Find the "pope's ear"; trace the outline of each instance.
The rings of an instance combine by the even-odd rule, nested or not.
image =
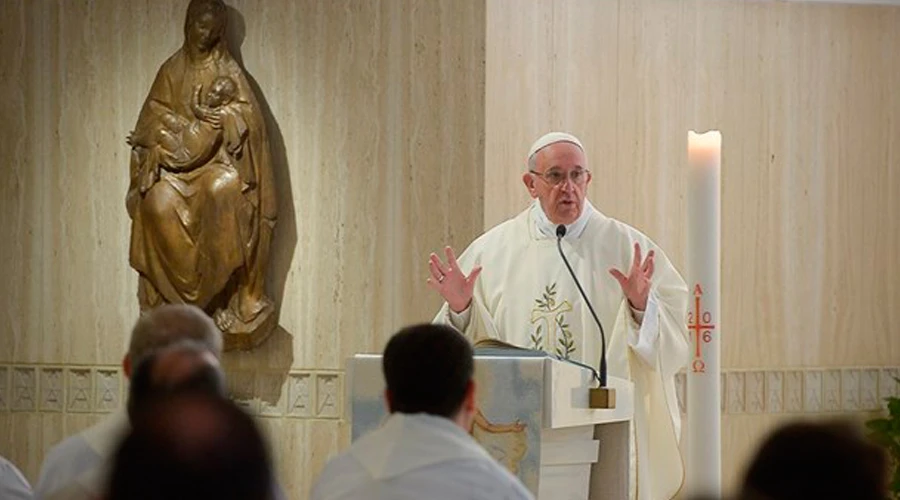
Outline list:
[[[531,197],[536,199],[537,193],[535,187],[535,181],[534,176],[528,172],[524,172],[522,178],[522,180]]]

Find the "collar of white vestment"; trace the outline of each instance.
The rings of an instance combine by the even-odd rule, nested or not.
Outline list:
[[[364,436],[351,446],[350,452],[374,479],[386,479],[399,476],[413,470],[439,463],[463,459],[467,460],[490,459],[489,455],[474,439],[455,423],[446,418],[421,413],[417,414],[393,413],[380,428]]]
[[[556,229],[558,225],[549,220],[542,207],[539,200],[535,199],[532,205],[531,212],[531,217],[537,235],[550,238],[556,238]],[[564,239],[578,239],[583,233],[587,224],[595,210],[591,203],[585,198],[582,211],[578,218],[571,224],[566,225],[566,234]]]

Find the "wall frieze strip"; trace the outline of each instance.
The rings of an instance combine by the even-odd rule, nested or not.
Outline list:
[[[805,414],[875,412],[886,409],[885,398],[900,396],[900,385],[893,379],[900,378],[900,367],[853,366],[849,367],[771,369],[723,370],[721,377],[721,412],[726,415],[745,414],[771,414],[776,413]],[[682,414],[687,414],[686,403],[686,372],[676,374],[676,392]]]
[[[121,408],[127,398],[127,383],[120,365],[45,364],[41,363],[0,363],[0,412],[76,414],[106,414]],[[230,395],[237,404],[253,415],[266,418],[285,418],[315,420],[341,420],[344,416],[344,371],[331,369],[293,369],[287,372],[225,370]]]

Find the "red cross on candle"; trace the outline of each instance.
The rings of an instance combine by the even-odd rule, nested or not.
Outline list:
[[[701,340],[705,343],[710,343],[712,331],[716,328],[712,321],[711,313],[708,311],[702,311],[701,303],[703,294],[700,284],[696,284],[694,288],[695,305],[694,311],[688,313],[688,329],[693,331],[695,339],[695,353],[692,368],[692,372],[705,372],[705,364],[703,357]]]

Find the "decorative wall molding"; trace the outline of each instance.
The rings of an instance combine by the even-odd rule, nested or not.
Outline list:
[[[900,396],[900,386],[893,378],[900,378],[900,367],[840,367],[836,368],[814,368],[783,370],[730,370],[723,372],[721,386],[722,410],[723,414],[824,413],[874,412],[886,408],[885,397]],[[676,374],[676,393],[682,414],[687,414],[686,400],[687,390],[686,372]]]
[[[74,365],[0,364],[0,412],[77,413],[109,413],[121,407],[127,399],[127,384],[119,365],[100,365],[94,366]],[[321,419],[338,420],[344,417],[343,372],[334,370],[292,370],[286,374],[248,371],[227,371],[228,390],[233,400],[252,415],[269,418]]]
[[[124,386],[120,367],[116,365],[89,366],[77,365],[68,366],[62,365],[0,364],[0,411],[55,413],[108,413],[120,407],[123,395]]]
[[[818,3],[835,4],[858,5],[872,5],[895,6],[900,6],[900,0],[781,0],[781,1],[797,3]]]
[[[40,391],[39,400],[39,406],[41,411],[52,412],[62,412],[65,406],[65,393],[64,386],[65,380],[64,373],[64,369],[56,367],[43,368],[43,367],[39,369],[40,373],[40,380],[39,387]]]
[[[12,407],[12,411],[35,411],[37,398],[37,382],[36,369],[33,367],[15,366],[12,371],[13,378]]]
[[[92,411],[91,405],[92,401],[92,383],[91,368],[69,368],[66,370],[67,374],[67,384],[66,391],[67,411],[81,413]]]
[[[884,398],[900,395],[900,386],[892,377],[900,378],[900,366],[894,367],[848,367],[777,370],[727,370],[722,373],[721,388],[721,411],[725,414],[738,414],[872,412],[885,408]],[[127,384],[118,365],[82,366],[9,364],[0,366],[0,412],[81,413],[108,413],[120,408],[127,396]],[[227,371],[228,388],[233,400],[252,415],[267,418],[276,418],[341,420],[345,415],[344,372],[335,370],[291,370],[287,374],[256,371]],[[676,393],[681,412],[686,415],[687,375],[683,372],[676,375]]]
[[[10,408],[10,399],[11,391],[9,385],[9,374],[10,370],[9,367],[4,366],[0,366],[0,411],[8,411]]]
[[[235,371],[227,373],[229,390],[235,402],[253,415],[270,418],[283,418],[340,420],[344,417],[343,371],[292,370],[285,375],[274,373],[247,371]]]
[[[900,0],[753,0],[759,3],[777,3],[781,2],[786,3],[835,4],[853,6],[863,6],[867,5],[878,6],[889,6],[900,7]],[[723,2],[745,2],[749,0],[719,0]]]

